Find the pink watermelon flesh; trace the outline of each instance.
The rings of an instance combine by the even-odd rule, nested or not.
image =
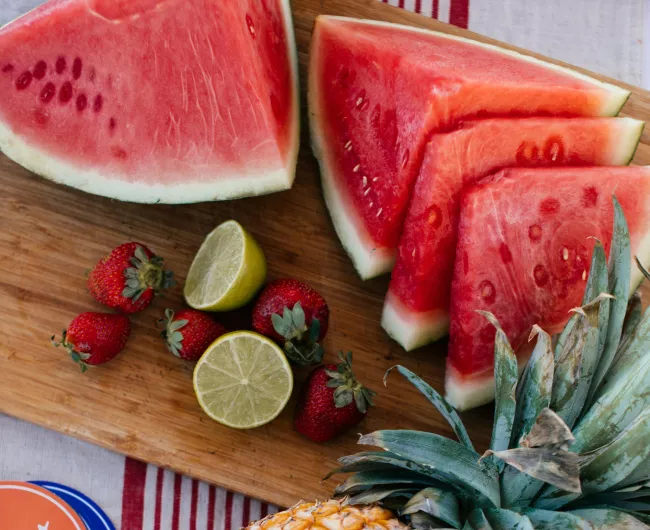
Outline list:
[[[422,346],[446,334],[449,322],[449,302],[454,263],[461,189],[502,168],[515,167],[623,165],[629,163],[637,146],[643,127],[643,122],[622,118],[530,118],[526,119],[497,119],[466,123],[463,127],[451,133],[434,135],[426,147],[425,156],[411,198],[399,245],[397,262],[393,270],[381,324],[407,351]]]
[[[476,310],[490,311],[496,316],[514,348],[525,358],[529,332],[535,323],[551,334],[559,332],[568,320],[570,310],[580,305],[585,289],[595,237],[601,241],[608,255],[612,236],[613,212],[612,194],[615,193],[627,218],[631,239],[631,251],[645,263],[650,257],[650,167],[620,167],[616,168],[573,168],[507,169],[470,190],[462,197],[450,311],[451,320],[446,382],[447,397],[454,406],[462,410],[486,403],[494,397],[493,363],[495,330]],[[633,266],[631,285],[636,289],[642,278],[640,272]]]
[[[361,276],[366,279],[387,272],[392,268],[411,189],[422,160],[425,143],[433,132],[453,129],[461,119],[495,116],[521,116],[540,115],[583,116],[616,115],[629,94],[624,90],[598,82],[574,72],[515,53],[444,34],[372,21],[320,16],[317,20],[312,43],[309,91],[313,149],[320,161],[325,196],[338,234]]]
[[[298,144],[298,119],[295,50],[288,0],[53,0],[0,30],[0,148],[15,161],[46,177],[94,193],[131,201],[176,203],[224,199],[288,189],[293,181]]]

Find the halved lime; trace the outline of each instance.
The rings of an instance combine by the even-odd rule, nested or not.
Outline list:
[[[195,309],[206,311],[230,311],[246,305],[263,285],[266,278],[267,269],[265,257],[262,250],[250,234],[237,221],[231,220],[220,225],[207,236],[194,259],[185,282],[184,295],[188,304]]]
[[[208,416],[224,425],[238,429],[248,429],[264,425],[277,417],[287,404],[293,388],[293,377],[291,368],[282,350],[271,340],[254,332],[238,331],[221,336],[208,348],[194,369],[194,389],[199,403]]]

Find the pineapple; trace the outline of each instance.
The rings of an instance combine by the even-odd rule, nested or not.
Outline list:
[[[530,337],[537,342],[523,373],[519,378],[517,360],[496,318],[487,312],[482,314],[496,327],[495,358],[495,418],[490,449],[481,456],[476,451],[458,414],[433,388],[404,366],[394,367],[424,394],[450,424],[459,441],[426,432],[385,430],[362,436],[359,444],[380,448],[341,458],[340,472],[352,475],[335,490],[336,499],[320,503],[303,503],[248,527],[254,530],[358,530],[455,528],[464,530],[539,529],[650,529],[650,511],[650,310],[643,312],[637,295],[629,301],[631,261],[628,228],[620,206],[614,197],[615,213],[614,234],[608,267],[602,245],[596,244],[582,308],[576,308],[563,332],[554,339],[536,326]]]

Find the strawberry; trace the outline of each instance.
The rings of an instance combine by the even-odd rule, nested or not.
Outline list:
[[[357,381],[352,370],[352,353],[348,351],[346,355],[338,354],[343,363],[336,365],[330,364],[315,368],[307,379],[298,403],[294,419],[294,425],[297,431],[316,442],[325,442],[342,433],[361,422],[366,415],[368,407],[372,405],[375,392],[366,388]]]
[[[80,365],[82,373],[86,371],[88,366],[101,365],[110,361],[118,355],[124,348],[131,332],[130,320],[125,315],[88,312],[77,316],[62,333],[62,339],[60,343],[55,341],[53,335],[52,340],[54,347],[65,346],[73,361]]]
[[[148,307],[152,301],[155,294],[160,290],[174,285],[172,272],[163,270],[163,259],[155,255],[145,246],[139,243],[131,242],[119,246],[99,262],[89,274],[88,287],[91,294],[97,301],[106,306],[128,314],[141,311]]]
[[[291,279],[280,279],[269,284],[262,292],[253,309],[253,329],[259,333],[280,342],[284,342],[284,349],[290,361],[299,365],[317,364],[321,362],[324,351],[319,342],[326,336],[329,320],[329,308],[324,298],[314,289],[302,282]]]
[[[174,355],[183,359],[192,361],[197,360],[216,339],[228,331],[224,327],[207,314],[193,309],[184,309],[176,313],[167,308],[165,314],[167,325],[162,334],[167,343],[167,347]]]

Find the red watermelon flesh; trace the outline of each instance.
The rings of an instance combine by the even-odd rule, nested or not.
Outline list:
[[[500,169],[509,167],[576,166],[622,165],[630,162],[643,129],[643,122],[625,118],[530,118],[526,119],[493,119],[467,123],[461,128],[451,133],[435,135],[427,145],[424,160],[412,194],[399,245],[397,262],[393,271],[382,319],[383,328],[408,351],[438,339],[447,333],[449,322],[449,302],[454,263],[461,189]]]
[[[508,51],[449,35],[379,22],[321,16],[316,21],[311,51],[309,93],[312,140],[315,153],[320,162],[325,197],[337,232],[361,276],[366,279],[387,272],[392,268],[410,193],[421,162],[426,141],[433,132],[453,129],[460,120],[479,117],[548,115],[575,116],[616,115],[629,93],[565,69]]]
[[[568,168],[506,169],[465,193],[462,199],[450,310],[451,321],[446,381],[447,397],[456,408],[465,409],[489,402],[494,397],[493,363],[495,330],[476,310],[490,311],[496,316],[512,344],[522,354],[532,325],[537,324],[551,334],[559,332],[569,319],[569,310],[580,305],[584,294],[595,238],[601,240],[608,255],[611,241],[613,221],[612,196],[615,192],[627,219],[631,238],[631,251],[645,263],[650,259],[650,167],[620,167],[616,168]],[[636,289],[642,278],[641,273],[633,265],[631,286]]]
[[[294,38],[288,0],[53,0],[0,30],[0,147],[5,154],[27,168],[46,177],[94,193],[129,201],[178,203],[224,199],[288,189],[293,182],[299,132]]]

